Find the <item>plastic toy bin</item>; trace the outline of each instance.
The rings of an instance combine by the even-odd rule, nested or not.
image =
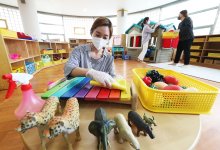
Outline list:
[[[142,68],[132,69],[133,73],[133,81],[135,85],[140,101],[144,108],[154,112],[175,113],[201,114],[205,114],[210,112],[211,109],[218,94],[218,88],[212,86],[197,80],[193,78],[176,72],[171,70],[157,69],[156,70],[161,74],[165,76],[167,75],[171,75],[175,77],[179,80],[179,84],[182,86],[190,87],[194,87],[198,89],[200,91],[196,92],[173,91],[168,91],[153,89],[147,86],[142,80],[142,79],[146,74],[147,70],[148,71],[153,69]]]

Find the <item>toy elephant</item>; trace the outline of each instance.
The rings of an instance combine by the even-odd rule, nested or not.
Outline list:
[[[68,138],[68,134],[72,133],[72,132],[76,131],[76,135],[77,141],[80,140],[79,125],[79,107],[78,100],[75,98],[71,98],[67,100],[66,105],[63,112],[62,116],[56,116],[49,122],[48,127],[50,129],[45,130],[44,132],[44,136],[48,137],[50,139],[55,137],[59,135],[59,134],[63,134],[66,141],[67,141],[69,149],[72,149],[72,145]]]
[[[152,132],[151,127],[147,124],[146,124],[139,114],[133,111],[130,111],[128,114],[128,123],[130,127],[131,125],[131,123],[137,127],[137,136],[140,136],[140,131],[143,131],[145,136],[148,134],[149,135],[151,139],[155,138],[155,137]]]
[[[41,111],[42,112],[37,113],[31,112],[27,112],[27,113],[24,117],[20,122],[20,126],[16,130],[22,133],[26,132],[29,128],[30,129],[34,127],[37,127],[39,132],[39,134],[41,141],[42,149],[46,149],[45,143],[43,135],[43,130],[44,128],[47,124],[54,116],[59,105],[59,99],[56,97],[50,97],[45,103]]]
[[[145,122],[146,123],[151,127],[151,129],[153,129],[152,127],[152,123],[154,126],[157,126],[155,120],[153,116],[152,117],[151,119],[150,117],[148,118],[145,113],[144,114],[143,119]]]
[[[104,109],[102,108],[97,108],[95,112],[95,120],[90,123],[88,128],[89,132],[98,138],[98,142],[97,149],[99,149],[107,150],[109,145],[110,148],[110,144],[108,139],[108,135],[115,126],[115,121],[107,119],[107,115]]]
[[[127,123],[126,119],[125,118],[122,114],[118,114],[114,117],[115,123],[116,121],[115,133],[119,133],[120,143],[123,143],[125,140],[129,142],[132,147],[137,150],[140,150],[140,145],[138,141],[135,136],[134,136],[130,127]]]

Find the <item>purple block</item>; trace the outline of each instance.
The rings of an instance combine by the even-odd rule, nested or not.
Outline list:
[[[87,83],[74,97],[77,98],[84,98],[90,90],[92,87],[93,86],[89,84],[91,83]]]

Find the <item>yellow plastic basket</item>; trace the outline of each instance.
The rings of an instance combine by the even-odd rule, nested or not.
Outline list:
[[[142,68],[136,68],[138,69],[133,69],[133,81],[135,85],[139,98],[143,107],[149,110],[154,112],[175,113],[201,114],[204,114],[209,113],[213,105],[218,93],[218,89],[214,87],[197,80],[193,78],[176,72],[171,70],[157,69],[156,70],[161,74],[167,76],[165,75],[170,75],[174,76],[179,80],[179,84],[182,86],[190,87],[194,87],[198,89],[200,91],[196,92],[173,91],[168,91],[153,89],[147,86],[142,80],[142,79],[146,74],[147,70],[148,71],[152,69]]]

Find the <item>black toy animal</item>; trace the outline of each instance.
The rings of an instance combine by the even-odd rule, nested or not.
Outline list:
[[[130,127],[132,123],[135,127],[136,125],[137,131],[137,136],[140,136],[140,131],[143,131],[145,136],[148,134],[149,135],[151,139],[155,138],[155,137],[152,132],[151,127],[147,124],[146,124],[139,114],[133,111],[130,111],[128,114],[128,123]]]

